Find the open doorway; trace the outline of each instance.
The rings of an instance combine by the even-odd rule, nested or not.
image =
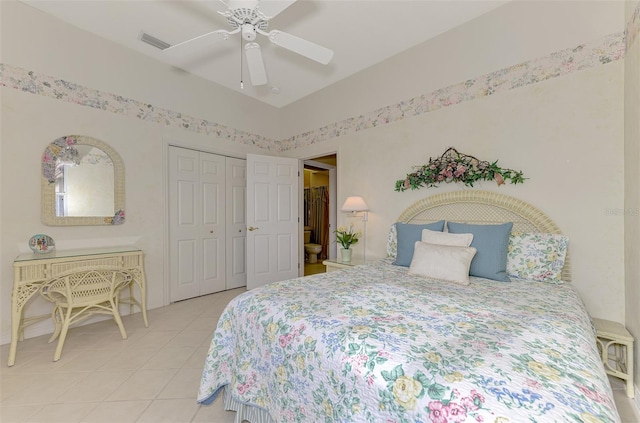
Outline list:
[[[326,267],[321,261],[330,258],[334,258],[336,254],[335,237],[333,230],[337,221],[336,210],[336,168],[337,156],[334,154],[306,160],[304,160],[304,192],[303,199],[304,253],[304,276],[326,272]]]

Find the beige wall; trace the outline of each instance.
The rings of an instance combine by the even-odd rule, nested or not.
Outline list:
[[[625,107],[624,144],[625,166],[625,266],[626,308],[626,326],[636,340],[640,340],[640,259],[640,184],[640,37],[640,2],[634,0],[626,2],[626,11],[625,20],[629,34],[628,39],[628,47],[625,58],[625,90],[624,97]],[[635,370],[636,387],[640,379],[640,366],[636,365]],[[640,348],[635,348],[635,363],[640,363]],[[636,394],[636,400],[640,405],[640,395]]]

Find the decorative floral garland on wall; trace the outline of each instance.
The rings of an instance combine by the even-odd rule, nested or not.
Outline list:
[[[406,178],[395,182],[395,191],[401,192],[410,189],[414,190],[423,187],[435,187],[440,183],[460,182],[467,186],[473,187],[475,182],[483,180],[495,180],[499,187],[508,179],[512,184],[523,183],[524,179],[523,172],[499,167],[497,164],[497,160],[491,163],[487,161],[482,161],[473,156],[460,153],[454,148],[450,146],[440,157],[430,158],[428,164],[417,166],[414,172],[407,174]]]

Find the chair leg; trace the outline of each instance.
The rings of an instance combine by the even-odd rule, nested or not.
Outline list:
[[[72,309],[72,307],[68,307],[62,327],[59,340],[58,342],[53,361],[57,361],[60,359],[63,347],[67,334],[70,324]]]
[[[113,299],[110,300],[110,301],[113,313],[114,320],[115,320],[120,330],[121,335],[123,339],[127,339],[127,334],[125,329],[116,304],[115,304]]]

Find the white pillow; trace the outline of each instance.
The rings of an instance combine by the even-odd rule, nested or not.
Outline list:
[[[419,241],[415,243],[413,259],[410,265],[408,273],[433,279],[465,285],[469,285],[469,270],[471,262],[476,253],[476,249],[472,247],[468,247],[437,245]]]
[[[469,247],[473,239],[473,234],[469,233],[459,233],[457,234],[445,232],[439,232],[426,229],[422,229],[422,236],[421,241],[433,244],[452,246]]]

